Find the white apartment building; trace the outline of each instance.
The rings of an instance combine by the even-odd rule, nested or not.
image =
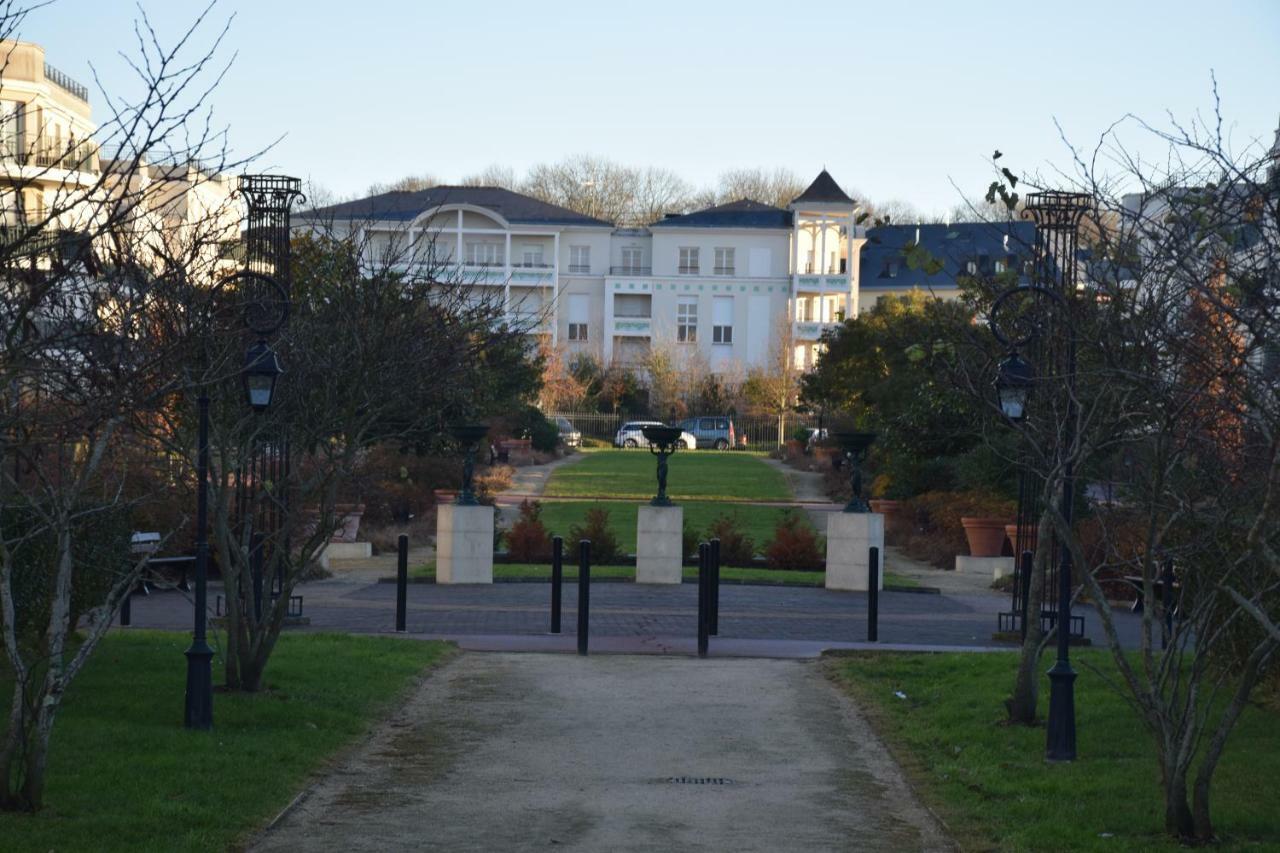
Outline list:
[[[646,228],[623,228],[501,188],[450,186],[390,193],[297,214],[293,225],[303,229],[326,227],[341,233],[360,231],[371,255],[405,246],[429,245],[433,259],[455,266],[465,280],[501,290],[503,303],[511,317],[538,323],[537,330],[571,353],[588,352],[607,364],[638,366],[653,348],[664,347],[677,363],[699,363],[718,373],[743,372],[785,352],[801,368],[813,365],[818,340],[824,329],[857,312],[859,303],[859,249],[865,238],[855,222],[857,206],[825,170],[785,210],[746,199],[682,215],[670,215]]]

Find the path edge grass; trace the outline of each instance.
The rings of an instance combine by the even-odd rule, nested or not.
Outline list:
[[[418,691],[445,666],[458,657],[462,652],[455,641],[435,640],[443,648],[437,657],[427,664],[398,691],[370,707],[365,727],[347,742],[316,762],[286,804],[265,821],[248,827],[236,837],[230,850],[248,850],[259,839],[269,832],[299,806],[307,801],[323,777],[331,773],[368,744],[378,728],[387,722],[409,697]],[[407,642],[424,642],[405,635],[392,635]],[[345,633],[320,631],[315,635],[349,636]]]

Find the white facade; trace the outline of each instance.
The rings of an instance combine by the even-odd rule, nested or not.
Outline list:
[[[839,200],[805,201],[803,195],[786,210],[744,201],[660,221],[647,228],[618,228],[497,188],[439,187],[417,193],[393,194],[301,215],[296,224],[313,228],[318,219],[347,220],[362,233],[372,255],[408,245],[456,268],[459,279],[499,292],[508,315],[572,354],[589,353],[604,363],[639,368],[652,348],[667,348],[678,366],[700,365],[716,373],[741,374],[785,352],[801,367],[812,366],[820,333],[858,310],[858,233],[855,204],[836,188]],[[422,200],[422,210],[411,209],[413,200]],[[836,186],[825,171],[819,180]],[[355,225],[358,210],[365,216]]]

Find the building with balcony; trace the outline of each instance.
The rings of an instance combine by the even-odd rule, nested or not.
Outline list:
[[[145,152],[130,151],[127,144],[110,157],[99,149],[87,88],[46,61],[42,46],[15,40],[0,40],[0,241],[19,248],[23,259],[43,263],[63,245],[92,246],[107,252],[129,244],[135,260],[181,259],[196,278],[211,275],[227,264],[223,248],[238,239],[243,209],[234,196],[235,180],[195,163],[149,163]]]
[[[535,331],[572,353],[591,353],[604,363],[639,366],[654,347],[667,347],[679,363],[694,360],[715,372],[744,371],[763,364],[783,346],[801,367],[812,365],[821,331],[857,310],[860,232],[855,222],[857,206],[825,171],[784,210],[747,199],[665,218],[645,228],[623,228],[498,187],[441,186],[414,192],[393,192],[297,214],[294,227],[360,235],[373,264],[380,254],[420,258],[456,269],[458,278],[490,290],[513,319],[536,319]]]

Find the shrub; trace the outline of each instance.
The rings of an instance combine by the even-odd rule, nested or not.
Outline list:
[[[541,520],[542,507],[540,502],[526,500],[521,503],[519,510],[519,517],[505,534],[509,554],[512,559],[521,562],[541,562],[551,559],[551,543],[550,536]]]
[[[953,568],[955,555],[967,553],[967,542],[960,519],[966,516],[999,516],[1013,520],[1016,514],[1016,503],[991,492],[979,491],[961,492],[926,492],[906,502],[906,517],[911,529],[902,546],[908,555],[942,568]]]
[[[592,564],[601,565],[615,561],[621,555],[617,539],[609,524],[609,511],[603,508],[594,508],[587,511],[584,525],[573,525],[570,529],[570,541],[575,542],[586,539],[591,541]]]
[[[693,555],[697,553],[699,543],[700,539],[697,533],[686,520],[684,523],[682,531],[682,559]]]
[[[790,510],[782,515],[776,527],[773,541],[769,543],[765,551],[765,556],[770,568],[786,570],[815,570],[821,568],[823,557],[816,533],[810,524],[796,511]]]
[[[712,521],[707,530],[707,539],[719,538],[720,542],[720,554],[722,564],[734,566],[751,566],[755,555],[755,542],[742,528],[739,519],[736,514],[724,514]]]

